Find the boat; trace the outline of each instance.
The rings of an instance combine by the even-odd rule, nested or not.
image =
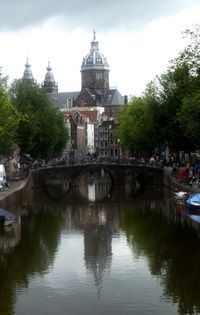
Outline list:
[[[198,222],[196,223],[200,224],[200,215],[188,215],[189,218],[193,221]]]
[[[191,195],[189,198],[188,197],[185,201],[186,206],[192,207],[193,209],[195,208],[199,209],[198,208],[200,209],[200,193],[196,193],[198,194]]]
[[[4,226],[8,226],[12,224],[14,219],[13,214],[8,211],[4,209],[0,209],[0,221]]]
[[[187,195],[188,193],[183,191],[179,191],[174,193],[176,198],[179,199],[184,199]]]

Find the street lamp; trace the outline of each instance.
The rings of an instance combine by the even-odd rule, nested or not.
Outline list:
[[[117,146],[118,160],[118,164],[120,161],[120,139],[117,139]]]

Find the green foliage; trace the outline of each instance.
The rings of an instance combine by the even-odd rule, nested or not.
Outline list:
[[[197,149],[200,148],[200,92],[198,91],[189,97],[184,98],[183,105],[179,113],[178,117],[181,126],[184,131],[185,136],[189,138],[194,144]]]
[[[123,146],[129,149],[131,152],[138,151],[136,152],[149,151],[152,147],[154,135],[153,122],[153,118],[151,109],[148,105],[147,99],[140,97],[134,97],[130,103],[120,111],[118,118],[118,122],[119,124],[117,128],[117,132]]]
[[[0,155],[5,155],[9,153],[11,151],[15,144],[16,140],[16,132],[18,125],[19,119],[19,115],[17,111],[12,105],[10,101],[9,96],[6,90],[5,89],[5,81],[3,80],[1,81],[0,82]]]
[[[118,119],[119,124],[118,128],[119,136],[123,145],[131,151],[144,151],[149,150],[154,151],[155,147],[159,149],[166,144],[170,146],[173,151],[178,153],[181,150],[189,152],[195,148],[199,148],[200,144],[199,138],[200,130],[200,112],[199,108],[200,100],[200,27],[196,25],[193,30],[186,30],[184,34],[189,40],[189,43],[184,50],[180,52],[176,59],[171,61],[170,65],[166,72],[162,74],[153,81],[148,83],[146,89],[141,98],[133,98],[131,103],[120,112]]]
[[[30,154],[35,157],[46,157],[51,156],[62,151],[68,139],[66,128],[64,124],[64,119],[57,111],[47,96],[40,87],[36,85],[32,85],[19,81],[15,81],[11,88],[11,97],[16,108],[21,113],[21,117],[18,130],[18,143],[22,150]]]

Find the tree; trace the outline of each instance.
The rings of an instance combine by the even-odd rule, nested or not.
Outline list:
[[[192,80],[189,71],[188,65],[184,63],[182,65],[178,62],[173,61],[173,65],[163,74],[158,78],[159,84],[158,88],[159,102],[162,109],[162,118],[160,126],[161,130],[165,133],[165,143],[170,145],[171,149],[179,155],[179,150],[191,151],[193,146],[190,140],[186,137],[183,129],[178,118],[179,116],[179,112],[183,104],[184,97],[188,96],[191,92],[191,86]]]
[[[5,155],[9,153],[12,150],[16,143],[16,133],[19,121],[19,115],[17,111],[12,105],[10,101],[9,96],[6,90],[5,89],[7,82],[6,78],[2,78],[0,73],[0,155]]]
[[[145,152],[151,151],[155,144],[154,140],[155,138],[154,136],[155,134],[153,126],[153,118],[152,111],[146,99],[142,97],[133,97],[132,101],[120,111],[118,118],[118,123],[117,132],[123,146],[128,149],[132,152]]]
[[[18,143],[23,151],[29,153],[34,157],[46,157],[51,156],[57,152],[54,151],[58,149],[61,151],[66,143],[68,138],[67,137],[68,133],[64,124],[64,118],[58,113],[53,104],[48,97],[40,87],[36,85],[32,85],[19,81],[14,81],[10,91],[11,91],[12,99],[15,106],[21,114],[21,118],[18,130]]]
[[[193,142],[196,149],[200,148],[200,92],[198,91],[194,93],[189,97],[185,97],[183,103],[183,105],[178,115],[178,117],[181,126],[184,131],[185,136],[187,137]]]

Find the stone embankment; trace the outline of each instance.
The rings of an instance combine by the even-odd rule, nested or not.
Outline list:
[[[19,191],[24,188],[29,178],[30,174],[29,174],[27,178],[21,180],[13,181],[11,182],[10,187],[5,190],[1,191],[0,194],[0,200],[2,200],[8,197],[14,193],[18,191]]]

